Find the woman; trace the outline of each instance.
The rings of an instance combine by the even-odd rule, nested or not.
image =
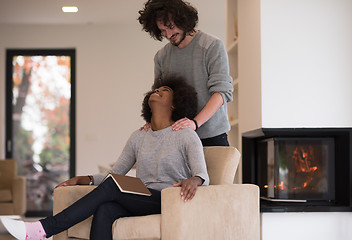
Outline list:
[[[12,235],[19,239],[42,239],[56,234],[93,215],[93,219],[90,234],[90,239],[112,239],[112,225],[115,220],[121,217],[157,214],[161,212],[161,190],[167,187],[180,187],[180,196],[185,202],[190,201],[194,196],[199,185],[208,185],[209,179],[207,172],[201,143],[196,133],[190,129],[186,129],[179,131],[172,131],[172,124],[179,119],[186,117],[192,118],[195,116],[197,103],[195,90],[187,84],[182,78],[174,77],[167,77],[158,84],[154,84],[153,89],[146,94],[143,102],[142,115],[145,120],[151,123],[151,128],[147,131],[137,131],[132,134],[117,161],[110,172],[120,174],[126,174],[136,163],[136,175],[141,179],[153,195],[151,197],[126,193],[121,193],[111,178],[101,182],[107,174],[98,174],[91,176],[78,176],[61,183],[57,187],[94,184],[99,186],[75,203],[58,214],[33,223],[27,223],[6,218],[2,218],[3,224]]]

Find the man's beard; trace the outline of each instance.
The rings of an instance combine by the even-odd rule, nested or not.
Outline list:
[[[186,36],[186,32],[183,32],[183,33],[179,42],[175,42],[171,41],[171,44],[175,46],[179,46],[183,40],[184,40]]]

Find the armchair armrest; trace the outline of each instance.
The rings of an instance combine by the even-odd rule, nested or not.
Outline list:
[[[185,203],[180,197],[180,188],[167,188],[162,191],[162,202],[161,207],[162,211],[161,226],[161,235],[162,239],[227,239],[229,235],[234,237],[231,239],[246,240],[259,240],[260,236],[259,203],[259,190],[258,186],[250,184],[236,184],[234,185],[211,185],[198,188],[196,194],[192,200]]]
[[[97,186],[90,186],[86,185],[82,186],[83,185],[79,185],[75,186],[70,186],[55,188],[54,191],[54,199],[57,194],[61,197],[59,199],[55,199],[53,207],[53,213],[54,215],[60,212],[84,196],[95,188]]]
[[[14,178],[14,179],[12,187],[13,201],[14,202],[13,207],[13,211],[15,215],[23,215],[26,211],[26,178],[24,177],[18,176]]]
[[[71,205],[75,202],[94,189],[97,186],[86,186],[76,185],[78,186],[74,186],[60,187],[55,189],[54,192],[54,196],[53,213],[54,215],[60,212]],[[63,240],[70,239],[68,236],[68,231],[70,230],[66,230],[58,234],[53,237],[54,240]],[[86,228],[79,228],[82,224],[86,225],[88,221],[92,220],[90,219],[86,219],[86,220],[74,226],[72,226],[76,229],[81,229],[86,232]],[[55,196],[59,196],[59,198],[55,198]]]

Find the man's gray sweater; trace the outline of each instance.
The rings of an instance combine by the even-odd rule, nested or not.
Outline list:
[[[224,103],[210,119],[196,131],[201,139],[217,136],[230,130],[230,126],[227,113],[227,103],[233,100],[232,91],[233,93],[232,79],[229,75],[228,57],[224,45],[220,39],[200,31],[186,48],[180,49],[170,43],[167,44],[156,53],[154,60],[155,67],[154,72],[156,79],[166,74],[173,74],[184,77],[189,84],[195,88],[198,98],[198,111],[199,113],[215,92],[219,92],[223,96]]]

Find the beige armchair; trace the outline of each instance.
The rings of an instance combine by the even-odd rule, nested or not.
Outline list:
[[[167,188],[162,191],[161,214],[151,215],[139,217],[127,217],[116,220],[113,226],[113,239],[203,239],[210,239],[259,240],[260,236],[259,203],[259,189],[256,185],[248,184],[233,184],[234,177],[240,157],[238,150],[232,147],[204,147],[204,151],[211,185],[199,187],[195,196],[190,202],[185,203],[180,199],[179,188]],[[73,203],[90,191],[94,189],[94,186],[73,186],[57,188],[54,192],[54,215]],[[54,240],[81,239],[89,239],[90,227],[92,216],[84,221],[59,234],[54,236]]]
[[[7,159],[5,160],[0,160],[0,215],[23,215],[26,210],[26,178],[17,176],[17,164],[15,160],[11,159]]]

